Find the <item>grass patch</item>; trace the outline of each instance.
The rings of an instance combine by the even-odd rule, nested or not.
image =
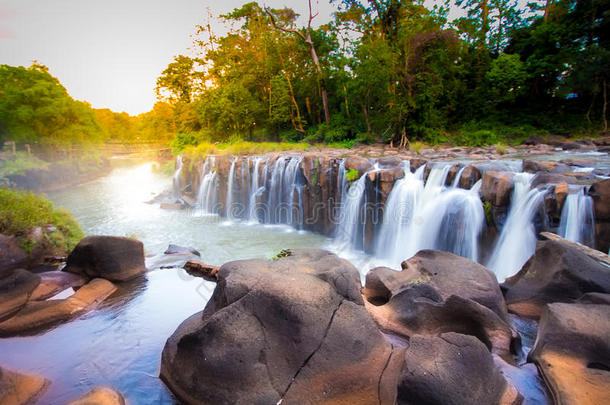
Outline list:
[[[151,168],[154,173],[159,173],[168,176],[172,176],[175,170],[175,161],[171,160],[164,163],[159,163],[155,162],[152,166]]]
[[[215,143],[203,142],[195,146],[188,146],[182,151],[186,156],[193,159],[210,155],[238,155],[261,154],[272,152],[301,151],[305,151],[309,149],[311,145],[307,143],[271,142],[260,142],[238,141],[229,143]]]
[[[357,180],[360,177],[359,174],[358,170],[354,169],[349,169],[345,175],[346,181],[350,182],[350,183]]]
[[[414,142],[411,142],[409,145],[409,150],[415,151],[415,152],[419,154],[421,151],[426,145],[425,143],[418,141]]]
[[[496,143],[495,146],[496,152],[501,155],[502,155],[506,154],[508,149],[507,145],[506,145],[502,143]]]
[[[32,231],[38,227],[43,227],[44,239],[52,249],[56,249],[64,253],[70,252],[85,235],[79,225],[70,213],[66,210],[61,208],[57,209],[52,202],[42,196],[29,192],[0,188],[0,233],[7,235],[15,235],[20,241],[21,245],[29,255],[37,242],[31,238]]]
[[[10,155],[4,160],[0,160],[0,181],[9,181],[5,178],[10,175],[15,175],[24,174],[26,170],[43,167],[47,164],[45,161],[39,159],[32,155],[29,155],[25,152],[17,152],[17,155]]]

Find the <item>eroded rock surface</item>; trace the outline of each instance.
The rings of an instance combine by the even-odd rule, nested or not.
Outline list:
[[[528,357],[537,364],[553,396],[555,403],[565,405],[596,405],[610,403],[610,305],[556,303],[547,305],[541,316],[540,325],[535,345]]]
[[[125,405],[125,400],[121,394],[117,391],[111,388],[107,387],[97,387],[92,390],[83,396],[69,403],[68,405]]]
[[[579,250],[565,243],[557,241],[544,241],[539,243],[534,254],[517,274],[507,279],[503,285],[506,290],[505,297],[510,311],[520,315],[535,318],[539,316],[545,304],[556,302],[572,302],[580,298],[583,294],[596,292],[601,293],[610,293],[610,271],[605,267]]]
[[[9,370],[0,366],[0,405],[20,405],[33,404],[44,392],[47,388],[50,382],[44,378],[36,375],[25,374]]]
[[[161,377],[181,400],[188,403],[286,403],[312,404],[329,403],[347,404],[394,403],[396,378],[399,364],[391,361],[394,347],[386,341],[363,306],[358,272],[351,264],[324,250],[295,250],[288,256],[271,262],[263,260],[245,260],[226,263],[219,270],[217,287],[205,310],[188,318],[168,340],[162,354]]]

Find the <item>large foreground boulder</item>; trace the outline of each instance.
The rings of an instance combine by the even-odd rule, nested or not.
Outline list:
[[[454,333],[446,333],[436,337],[424,336],[415,336],[411,338],[409,346],[405,354],[405,360],[400,376],[398,388],[397,405],[441,405],[500,404],[520,404],[521,397],[514,387],[506,381],[486,347],[475,337]]]
[[[539,243],[534,254],[517,274],[507,279],[503,285],[509,310],[519,315],[535,318],[539,317],[545,304],[556,302],[573,302],[586,293],[610,293],[610,270],[599,263],[578,249],[560,241],[544,241]]]
[[[550,390],[556,404],[569,405],[597,405],[610,403],[610,306],[606,305],[557,303],[547,305],[542,314],[536,343],[529,356],[537,365]]]
[[[0,279],[0,321],[17,311],[24,306],[31,296],[33,291],[38,287],[41,279],[39,276],[22,269],[17,269],[8,276]]]
[[[0,367],[0,404],[5,405],[20,405],[33,404],[44,392],[47,388],[50,382],[44,378],[39,376],[19,373]]]
[[[81,315],[97,306],[115,291],[116,287],[110,282],[104,279],[93,279],[87,284],[79,289],[70,298],[42,301],[30,301],[12,317],[0,323],[0,336],[8,336],[35,333],[39,331],[74,318]]]
[[[494,275],[490,270],[479,264],[447,252],[428,250],[424,250],[402,264],[403,270],[399,272],[386,268],[374,268],[367,274],[364,295],[367,299],[367,308],[379,325],[382,330],[407,338],[414,335],[436,335],[447,332],[455,332],[474,336],[478,338],[494,352],[505,357],[509,356],[513,345],[517,343],[518,335],[507,323],[507,313],[502,294]]]
[[[162,354],[161,377],[182,402],[192,404],[324,404],[391,404],[395,402],[396,380],[401,363],[391,344],[386,341],[363,306],[358,271],[349,263],[328,252],[320,250],[296,250],[275,261],[245,260],[226,263],[219,269],[217,286],[204,311],[187,318],[167,341]]]
[[[146,272],[143,246],[142,242],[131,238],[111,236],[100,236],[96,235],[83,238],[68,257],[65,271],[86,276],[91,278],[100,277],[112,281],[125,281],[136,277]]]

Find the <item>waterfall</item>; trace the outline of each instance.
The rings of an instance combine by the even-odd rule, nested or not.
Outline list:
[[[459,186],[459,182],[464,170],[465,170],[467,166],[465,165],[459,169],[453,182],[451,187],[453,188],[457,188]]]
[[[238,159],[236,156],[232,161],[228,177],[227,193],[226,200],[226,215],[229,220],[233,220],[233,212],[232,208],[233,202],[234,177],[235,166]]]
[[[378,257],[394,266],[423,249],[437,249],[451,252],[478,261],[478,238],[484,222],[484,213],[477,187],[467,190],[444,186],[450,166],[433,167],[425,185],[423,179],[424,165],[413,174],[405,166],[405,177],[397,181],[388,198],[385,209],[382,228],[379,235],[376,251]]]
[[[202,167],[201,177],[201,181],[197,196],[197,201],[202,213],[207,214],[216,214],[217,194],[217,174],[215,170],[215,157],[211,156],[206,159]]]
[[[523,265],[534,252],[537,239],[533,219],[543,199],[546,190],[530,189],[534,175],[529,173],[517,173],[514,177],[514,187],[511,199],[511,203],[506,222],[497,241],[487,267],[493,271],[500,282],[513,275],[520,270]]]
[[[559,235],[571,241],[581,243],[591,247],[594,245],[594,225],[593,202],[591,197],[586,195],[583,187],[579,187],[576,192],[570,192],[567,196],[562,210],[558,232]]]
[[[302,186],[297,184],[297,176],[300,163],[302,159],[301,157],[291,157],[286,167],[284,177],[284,183],[283,187],[284,193],[284,198],[281,204],[287,206],[286,215],[284,218],[280,217],[280,221],[287,224],[297,227],[301,224],[299,220],[302,204],[296,207],[297,211],[296,220],[294,215],[295,205],[295,195],[298,202]]]
[[[366,187],[366,174],[363,174],[359,179],[352,183],[349,187],[345,187],[346,192],[342,197],[342,206],[336,233],[335,239],[342,249],[349,249],[353,247],[359,248],[363,245],[362,240],[365,222],[360,215]]]
[[[174,197],[179,200],[181,197],[183,187],[181,175],[182,171],[183,163],[182,156],[178,155],[176,159],[176,169],[173,175],[172,184]]]
[[[262,159],[261,157],[254,158],[254,163],[252,176],[252,180],[250,189],[251,191],[249,199],[249,206],[248,221],[252,223],[258,223],[259,219],[257,211],[257,198],[264,192],[264,186],[259,185],[259,170]]]
[[[267,216],[265,221],[266,223],[275,224],[280,223],[279,218],[281,210],[280,206],[282,199],[282,194],[283,178],[285,171],[286,161],[286,157],[278,157],[271,170],[269,185],[267,207]]]

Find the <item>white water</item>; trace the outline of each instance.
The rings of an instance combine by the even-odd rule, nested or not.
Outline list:
[[[257,200],[264,191],[265,188],[259,184],[259,175],[260,165],[262,161],[262,157],[255,157],[254,160],[254,164],[252,178],[251,189],[251,193],[249,201],[248,221],[252,223],[259,223],[259,218],[257,210]]]
[[[215,156],[207,157],[202,167],[201,181],[197,196],[197,201],[203,214],[217,214],[216,206],[217,202],[217,174],[215,170]]]
[[[580,187],[575,191],[571,191],[567,196],[562,210],[558,234],[566,239],[593,247],[594,237],[594,225],[593,202],[591,197],[585,195],[584,187]]]
[[[531,185],[534,175],[529,173],[517,173],[514,177],[514,187],[512,195],[510,208],[506,222],[497,241],[487,267],[493,271],[500,282],[517,273],[534,252],[536,244],[536,234],[533,219],[544,197],[546,190],[531,189]]]
[[[366,181],[366,173],[349,186],[343,186],[343,190],[346,190],[342,198],[342,206],[336,233],[335,240],[342,249],[351,249],[352,247],[361,248],[364,246],[363,240],[365,220],[361,216],[361,209],[363,205]]]
[[[182,182],[181,175],[183,164],[182,156],[180,154],[176,159],[176,169],[173,175],[172,184],[172,188],[174,196],[177,199],[181,198],[181,195],[183,187]]]
[[[448,187],[444,186],[450,165],[432,168],[425,187],[423,177],[424,169],[423,165],[413,174],[405,167],[405,177],[397,182],[389,196],[385,209],[382,227],[378,239],[376,253],[378,257],[392,266],[398,266],[400,262],[412,256],[422,249],[438,249],[452,252],[475,261],[478,261],[478,238],[483,225],[484,213],[478,193],[478,184],[470,190],[459,189],[454,186]]]
[[[237,163],[237,158],[234,158],[231,165],[228,176],[227,192],[226,201],[226,215],[229,220],[233,220],[233,196],[234,182],[235,174],[234,176],[236,161]]]

